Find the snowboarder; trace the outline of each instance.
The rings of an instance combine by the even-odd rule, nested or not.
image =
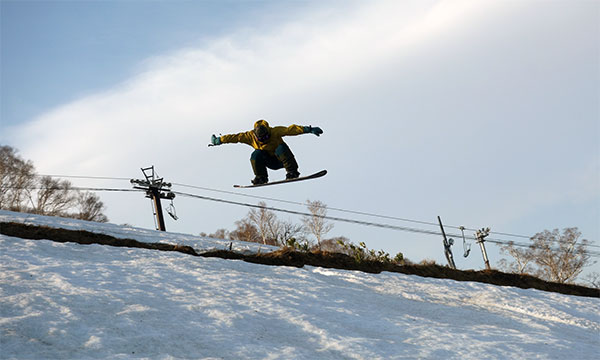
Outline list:
[[[283,140],[282,137],[310,133],[320,136],[323,132],[319,127],[292,125],[286,127],[282,126],[270,127],[266,120],[258,120],[254,125],[254,129],[249,131],[236,134],[223,135],[218,137],[213,134],[211,138],[212,145],[220,145],[224,143],[244,143],[250,145],[255,149],[250,158],[252,167],[255,177],[252,181],[253,185],[266,184],[268,181],[267,167],[274,170],[286,168],[286,180],[299,178],[298,165],[294,156],[289,147]]]

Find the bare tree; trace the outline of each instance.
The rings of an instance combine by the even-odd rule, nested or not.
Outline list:
[[[46,215],[70,217],[93,221],[104,222],[109,221],[103,213],[104,205],[97,196],[91,193],[82,193],[73,188],[70,182],[65,180],[61,181],[55,180],[50,177],[40,177],[35,173],[35,169],[31,161],[25,161],[18,156],[16,150],[9,146],[0,146],[0,208],[13,211],[30,212]],[[68,213],[74,209],[78,209],[79,213]]]
[[[29,194],[28,196],[34,213],[55,216],[64,215],[68,209],[72,207],[75,203],[76,196],[70,182],[65,180],[61,181],[52,179],[51,177],[46,176],[39,179],[39,189],[36,191]]]
[[[257,229],[247,218],[240,220],[235,222],[236,226],[236,230],[232,231],[229,235],[231,240],[235,240],[251,242],[261,242],[261,237]]]
[[[539,276],[545,279],[561,283],[573,282],[577,276],[581,273],[584,267],[588,265],[590,258],[587,250],[588,240],[585,239],[579,240],[581,234],[577,228],[564,228],[562,236],[557,228],[551,232],[547,230],[537,234],[532,237],[533,243],[532,247],[534,255],[534,260],[540,269]]]
[[[501,259],[499,262],[500,268],[511,273],[524,274],[533,274],[535,271],[534,267],[535,263],[535,255],[532,247],[521,249],[516,247],[512,240],[508,244],[500,247],[501,253],[507,253],[513,257],[514,261],[509,263],[506,259]]]
[[[327,206],[319,201],[314,201],[306,200],[307,207],[311,214],[310,216],[304,216],[302,220],[308,232],[314,235],[317,241],[318,248],[321,249],[321,242],[323,237],[333,228],[333,224],[327,222],[325,218],[327,214]]]
[[[252,223],[257,229],[263,244],[267,245],[277,245],[278,234],[280,225],[274,212],[267,209],[265,202],[259,202],[259,209],[251,209],[247,217],[250,223]]]
[[[294,239],[296,242],[303,241],[304,236],[302,235],[304,232],[304,227],[298,224],[294,224],[290,219],[286,221],[279,221],[278,224],[277,240],[281,246],[286,246],[289,240]]]
[[[564,283],[573,283],[584,267],[590,265],[590,258],[587,248],[589,242],[585,239],[579,240],[581,234],[577,228],[564,228],[562,235],[558,229],[551,231],[545,230],[535,235],[531,238],[533,242],[530,246],[524,249],[517,249],[513,242],[501,247],[501,251],[507,253],[513,257],[514,263],[509,263],[503,259],[499,264],[509,271],[521,274],[528,273],[549,281]]]
[[[79,213],[75,215],[76,218],[89,221],[102,222],[108,222],[108,218],[103,214],[104,206],[102,202],[99,197],[92,193],[88,192],[80,192],[76,198],[77,206],[79,210]]]
[[[0,146],[0,208],[13,211],[25,211],[27,207],[26,203],[28,196],[28,192],[35,187],[36,179],[35,170],[31,161],[26,161],[18,156],[15,149],[9,146]]]

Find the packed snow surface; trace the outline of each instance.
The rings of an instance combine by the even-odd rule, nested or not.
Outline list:
[[[371,274],[306,266],[302,268],[266,266],[231,260],[198,257],[172,252],[20,239],[0,235],[0,358],[5,359],[116,359],[143,358],[158,359],[181,358],[216,359],[520,359],[597,359],[600,352],[600,299],[476,283],[436,279],[393,273]],[[152,242],[158,241],[191,245],[198,249],[226,248],[230,242],[189,235],[164,233],[109,224],[98,224],[66,219],[0,212],[0,221],[13,221],[72,229],[81,229]],[[258,245],[237,243],[232,246],[242,251],[259,251]]]

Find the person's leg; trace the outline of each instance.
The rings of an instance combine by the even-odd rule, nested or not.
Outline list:
[[[254,184],[260,184],[268,182],[267,163],[267,159],[268,155],[266,152],[256,149],[251,155],[250,159],[253,171],[255,175],[255,179],[251,181]]]
[[[283,164],[283,166],[286,170],[287,174],[286,175],[286,179],[291,179],[299,177],[298,165],[294,156],[289,147],[286,143],[283,143],[277,147],[275,151],[276,158]]]

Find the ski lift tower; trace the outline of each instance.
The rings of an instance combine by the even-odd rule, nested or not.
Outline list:
[[[480,246],[482,253],[485,265],[487,270],[491,270],[491,269],[489,261],[484,243],[485,242],[485,238],[489,235],[491,229],[489,227],[487,228],[481,228],[483,229],[477,231],[475,235],[476,239]]]
[[[171,200],[175,198],[175,194],[170,190],[171,184],[163,181],[163,178],[158,178],[157,174],[155,173],[154,166],[141,169],[145,177],[145,180],[131,179],[130,182],[134,184],[134,189],[146,190],[146,197],[152,200],[154,215],[156,216],[157,224],[157,230],[166,231],[165,223],[163,213],[161,202],[161,199],[166,199]]]

